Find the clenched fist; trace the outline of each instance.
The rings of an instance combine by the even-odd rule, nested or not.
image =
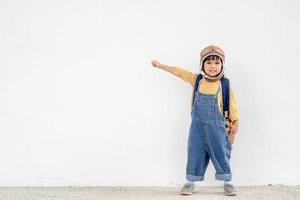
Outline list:
[[[160,67],[161,65],[158,61],[154,60],[153,59],[151,63],[153,67]]]

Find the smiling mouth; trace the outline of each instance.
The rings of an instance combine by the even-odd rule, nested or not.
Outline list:
[[[217,73],[217,71],[215,70],[209,70],[210,73]]]

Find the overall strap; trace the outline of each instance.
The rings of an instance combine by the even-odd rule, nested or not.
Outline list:
[[[215,102],[218,106],[218,96],[221,90],[222,90],[221,81],[220,83],[216,93],[214,95]],[[222,93],[221,92],[221,94],[222,94]]]
[[[203,76],[201,75],[203,74],[198,74],[195,81],[194,86],[192,98],[192,107],[194,103],[195,93],[198,89],[199,83]]]
[[[220,82],[217,92],[215,93],[215,97],[216,99],[221,89],[221,84]]]
[[[229,98],[230,94],[229,79],[228,79],[223,76],[221,79],[222,90],[222,94],[223,110],[223,116],[225,117],[229,117]]]
[[[194,87],[194,91],[195,93],[198,89],[199,83],[203,76],[201,75],[203,74],[198,74],[195,81]]]

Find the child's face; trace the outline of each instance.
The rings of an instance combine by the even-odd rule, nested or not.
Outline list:
[[[222,67],[222,64],[220,60],[208,60],[210,61],[205,61],[204,64],[204,70],[207,75],[213,77],[217,76],[221,71]]]

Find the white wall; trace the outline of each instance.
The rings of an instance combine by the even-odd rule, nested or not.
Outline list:
[[[199,51],[210,43],[221,46],[226,52],[226,74],[231,79],[238,101],[241,118],[240,128],[232,154],[233,181],[238,185],[287,184],[300,184],[300,140],[299,125],[300,47],[300,2],[295,0],[283,1],[189,1],[165,1],[161,2],[108,0],[104,1],[74,1],[2,0],[0,4],[0,152],[0,186],[105,185],[118,185],[127,186],[140,185],[177,186],[185,182],[186,149],[190,117],[191,86],[178,78],[150,66],[151,59],[157,59],[163,63],[179,66],[198,73]],[[210,163],[203,185],[216,185],[221,183],[214,180],[214,168]]]

